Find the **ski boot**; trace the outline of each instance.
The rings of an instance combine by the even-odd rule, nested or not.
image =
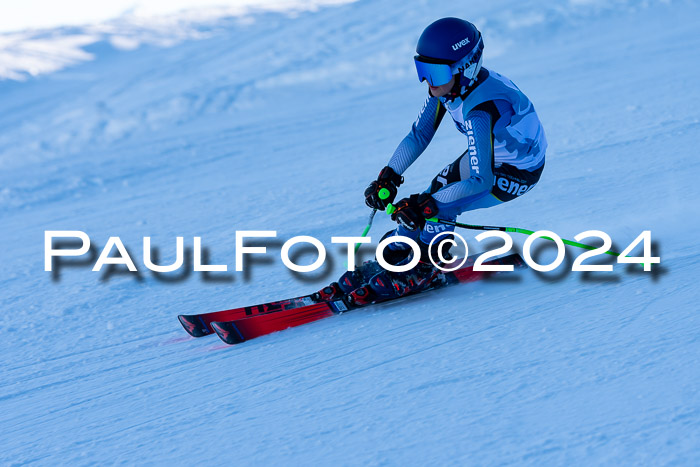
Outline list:
[[[385,300],[399,297],[422,291],[428,288],[435,288],[444,284],[446,280],[444,273],[431,262],[430,257],[437,259],[438,248],[442,248],[441,255],[448,263],[452,257],[449,252],[451,244],[433,245],[431,255],[428,254],[429,246],[418,239],[418,244],[421,250],[420,261],[414,268],[404,272],[394,272],[383,270],[371,278],[368,284],[375,300]],[[398,265],[410,263],[413,258],[412,250],[404,259],[393,264]]]
[[[386,272],[376,260],[366,262],[354,272],[344,274],[340,280],[340,288],[345,291],[347,302],[353,305],[360,306],[369,304],[375,301],[379,298],[375,292],[371,285],[371,280],[381,273]],[[411,250],[396,250],[386,249],[384,255],[384,260],[391,264],[399,264],[407,260]],[[385,233],[382,240],[395,232],[392,230]]]
[[[445,278],[444,273],[429,263],[420,262],[417,266],[410,270],[405,272],[400,272],[382,271],[370,279],[369,285],[376,300],[386,300],[403,296],[419,292],[428,288],[439,286]]]
[[[367,261],[353,271],[347,271],[340,277],[338,281],[330,284],[312,295],[312,299],[317,302],[324,301],[331,301],[346,298],[350,293],[366,284],[369,279],[382,269],[376,261]]]

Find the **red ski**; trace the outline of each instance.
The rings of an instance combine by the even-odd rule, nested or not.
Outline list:
[[[186,331],[193,337],[201,337],[215,333],[210,324],[215,321],[230,321],[272,312],[294,309],[316,303],[309,295],[298,297],[251,306],[229,309],[201,314],[187,315],[178,315],[178,319]]]
[[[281,311],[259,316],[224,322],[212,322],[212,327],[219,337],[228,344],[236,344],[257,337],[315,321],[332,316],[340,312],[340,308],[348,309],[340,299],[336,302],[322,302],[295,309]]]
[[[211,323],[211,327],[226,344],[236,344],[257,337],[326,318],[359,307],[358,305],[348,303],[343,300],[334,300],[285,310],[267,313],[225,321],[215,321]],[[473,271],[474,257],[470,257],[465,266],[455,271],[445,274],[445,281],[436,286],[425,289],[417,293],[428,291],[459,283],[464,283],[478,281],[495,273],[493,272]],[[513,254],[485,262],[484,265],[513,265],[515,269],[524,267],[525,263],[518,254]]]

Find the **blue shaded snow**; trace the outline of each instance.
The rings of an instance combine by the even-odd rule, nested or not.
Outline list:
[[[695,151],[699,137],[700,9],[694,2],[486,2],[462,6],[448,1],[407,3],[392,0],[341,5],[293,15],[264,13],[207,25],[205,34],[170,45],[149,44],[120,52],[103,40],[84,47],[94,58],[22,82],[0,81],[0,207],[2,256],[0,334],[0,423],[3,445],[0,463],[81,464],[109,461],[125,463],[348,464],[699,464],[700,460],[700,336],[697,232],[700,164]],[[614,273],[588,279],[574,272],[549,281],[527,271],[518,280],[468,285],[333,318],[228,348],[215,338],[188,339],[175,315],[240,306],[315,290],[344,269],[340,258],[323,277],[302,281],[289,274],[271,247],[271,263],[254,265],[249,278],[233,271],[212,283],[197,274],[169,283],[144,272],[140,281],[122,274],[103,279],[88,266],[65,268],[56,282],[43,269],[44,230],[84,230],[100,249],[110,236],[120,236],[141,267],[141,238],[151,235],[165,262],[172,260],[176,236],[202,236],[212,263],[233,265],[235,230],[277,230],[280,238],[311,234],[330,245],[330,236],[359,234],[368,215],[361,192],[386,161],[419,112],[427,90],[417,82],[412,62],[415,40],[430,20],[449,15],[472,19],[484,32],[487,65],[511,78],[533,100],[550,140],[546,168],[540,184],[523,199],[460,217],[467,222],[553,230],[566,239],[591,228],[606,231],[622,249],[643,230],[651,230],[662,260],[658,275],[635,273],[617,265]],[[407,173],[402,195],[423,189],[432,176],[464,150],[463,137],[446,123],[426,152]],[[393,225],[385,216],[377,216],[372,232],[375,239]],[[343,250],[328,248],[337,259]]]

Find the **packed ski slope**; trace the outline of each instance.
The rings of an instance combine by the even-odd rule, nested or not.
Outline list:
[[[56,71],[23,80],[0,80],[0,202],[2,261],[0,280],[0,430],[2,441],[0,464],[176,463],[293,464],[641,464],[700,464],[700,334],[697,237],[700,164],[696,152],[700,129],[700,5],[687,1],[411,2],[388,0],[325,7],[313,12],[252,14],[189,27],[201,33],[175,43],[145,43],[132,51],[117,50],[105,35],[80,47],[88,56]],[[428,91],[416,79],[412,58],[416,39],[425,25],[444,15],[472,19],[484,31],[486,66],[509,76],[533,100],[550,140],[546,168],[541,183],[521,200],[461,217],[460,221],[551,230],[566,238],[593,228],[609,233],[620,250],[644,230],[650,230],[663,262],[653,275],[617,265],[613,273],[520,274],[517,278],[462,286],[332,318],[228,348],[215,338],[188,339],[175,315],[208,311],[297,295],[319,288],[343,271],[342,247],[331,247],[330,236],[360,234],[368,214],[361,195],[410,127]],[[278,230],[279,240],[309,234],[325,241],[334,260],[323,272],[294,277],[280,262],[279,243],[270,242],[268,259],[249,264],[247,274],[234,272],[236,230]],[[83,230],[100,251],[111,235],[121,237],[140,269],[139,275],[90,271],[96,257],[53,274],[44,271],[44,230]],[[229,272],[158,277],[143,268],[142,237],[151,236],[164,264],[174,259],[175,236],[202,237],[211,263],[228,265]],[[446,120],[428,150],[408,172],[400,194],[422,190],[437,172],[464,150],[463,137]],[[375,240],[393,224],[379,215],[371,232]],[[69,38],[85,31],[66,27],[47,36]]]

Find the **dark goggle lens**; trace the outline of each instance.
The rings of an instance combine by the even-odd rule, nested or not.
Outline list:
[[[452,70],[450,65],[445,64],[429,63],[422,61],[417,57],[414,59],[420,83],[426,79],[431,86],[440,86],[449,82],[452,78]]]

